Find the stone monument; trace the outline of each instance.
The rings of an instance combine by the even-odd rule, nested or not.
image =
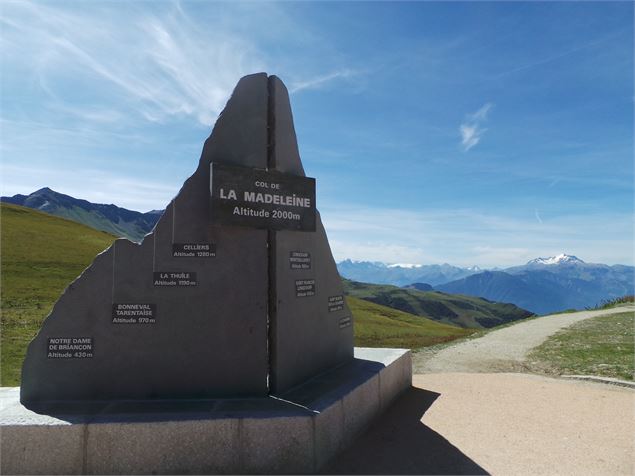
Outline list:
[[[263,73],[242,77],[204,146],[197,170],[182,187],[152,231],[138,244],[119,238],[106,250],[65,290],[29,347],[22,371],[21,403],[33,409],[58,401],[178,399],[259,396],[284,392],[313,376],[353,359],[353,319],[344,299],[341,283],[315,203],[315,180],[305,176],[298,150],[287,89],[277,77]]]
[[[204,145],[198,168],[182,187],[152,231],[139,245],[121,238],[105,251],[65,290],[29,346],[23,366],[21,388],[0,388],[0,473],[5,474],[260,474],[315,473],[346,447],[411,384],[412,368],[409,350],[353,348],[353,321],[315,202],[315,180],[305,176],[298,150],[287,90],[278,78],[263,73],[242,77]]]

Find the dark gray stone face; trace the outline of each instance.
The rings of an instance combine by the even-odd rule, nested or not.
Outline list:
[[[210,163],[274,170],[303,177],[286,87],[277,78],[261,73],[242,78],[204,146],[198,167],[169,205],[153,231],[139,245],[121,239],[95,258],[91,266],[65,290],[29,347],[22,371],[21,402],[30,408],[51,401],[88,400],[213,398],[263,395],[288,389],[316,374],[353,358],[352,320],[343,298],[340,279],[318,214],[316,232],[278,231],[215,224],[210,205]]]
[[[272,320],[272,359],[271,386],[274,393],[284,392],[323,371],[353,358],[353,334],[352,315],[346,304],[340,278],[328,242],[327,236],[318,213],[316,230],[313,234],[293,231],[275,231],[275,307]],[[286,173],[305,176],[299,154],[288,93],[282,81],[275,77],[269,77],[273,96],[273,114],[275,118],[273,160],[276,170]]]

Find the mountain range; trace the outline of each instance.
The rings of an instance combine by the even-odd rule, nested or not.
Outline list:
[[[563,253],[557,256],[533,259],[525,264],[504,269],[483,270],[476,266],[466,268],[443,264],[424,265],[403,263],[391,264],[376,262],[344,260],[337,264],[340,273],[343,277],[359,282],[405,286],[414,290],[427,291],[436,290],[455,294],[482,297],[492,301],[514,304],[533,313],[542,314],[571,309],[581,309],[594,306],[602,301],[635,293],[634,284],[635,270],[633,266],[587,263],[577,257]],[[27,207],[68,219],[117,236],[140,242],[152,229],[164,210],[154,210],[144,213],[125,209],[112,204],[96,204],[56,192],[48,188],[43,188],[28,195],[15,195],[11,197],[0,197],[0,201]]]
[[[574,256],[563,254],[548,258],[538,258],[530,261],[525,265],[508,268],[503,271],[487,271],[434,287],[444,292],[476,295],[497,301],[510,302],[538,314],[543,314],[570,309],[581,309],[594,306],[603,301],[635,293],[634,286],[635,268],[631,266],[588,263]]]
[[[338,270],[343,277],[356,281],[380,284],[388,284],[400,286],[409,285],[415,283],[424,283],[434,286],[463,278],[482,271],[479,267],[464,268],[453,266],[446,263],[441,265],[387,264],[381,262],[353,261],[348,259],[337,263]]]
[[[137,242],[141,241],[146,234],[150,232],[162,214],[164,210],[154,210],[144,213],[133,211],[110,204],[96,204],[59,193],[49,188],[42,188],[28,195],[17,194],[11,197],[0,197],[1,202],[23,206],[75,221],[98,230],[107,232],[120,237],[124,237]]]
[[[0,293],[2,314],[0,322],[0,385],[5,386],[16,386],[20,384],[21,369],[27,345],[40,328],[42,321],[62,292],[91,262],[97,254],[101,252],[115,240],[115,236],[69,220],[17,205],[1,203],[0,208],[2,223],[0,229],[2,292]],[[355,344],[359,346],[376,347],[418,348],[452,340],[469,335],[476,330],[449,325],[422,316],[410,314],[347,295],[346,300],[354,317]]]
[[[582,309],[595,306],[603,301],[635,293],[634,285],[635,267],[631,266],[587,263],[575,256],[563,254],[551,257],[534,259],[523,265],[500,270],[477,270],[473,268],[459,268],[448,265],[416,266],[410,265],[406,267],[376,263],[357,263],[347,260],[338,264],[338,268],[344,277],[366,282],[384,282],[404,286],[404,280],[412,279],[407,286],[417,289],[427,289],[425,284],[432,284],[435,290],[449,293],[482,297],[495,302],[508,302],[538,314],[543,314],[572,309]],[[428,270],[435,270],[434,266],[442,269],[451,270],[451,274],[464,276],[443,280],[439,274],[434,272],[427,274]],[[375,279],[374,269],[377,273]]]

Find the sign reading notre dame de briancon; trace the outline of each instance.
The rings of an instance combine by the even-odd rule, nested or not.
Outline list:
[[[216,163],[211,163],[211,181],[212,215],[217,223],[281,230],[316,231],[315,185],[315,179],[272,171],[230,166]]]
[[[28,349],[22,371],[21,403],[37,411],[44,411],[56,402],[107,400],[194,399],[280,395],[314,376],[353,359],[352,316],[343,296],[343,288],[315,202],[315,180],[306,177],[299,155],[287,90],[278,78],[261,73],[241,78],[204,146],[197,169],[166,208],[153,230],[139,244],[120,238],[96,257],[91,265],[65,289]]]

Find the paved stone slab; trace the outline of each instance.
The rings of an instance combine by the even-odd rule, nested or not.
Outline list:
[[[403,390],[409,386],[412,379],[412,362],[410,353],[404,354],[401,349],[383,349],[355,348],[355,357],[358,359],[369,359],[370,362],[375,361],[386,365],[386,369],[381,372],[379,381],[380,403],[381,410],[384,410]]]
[[[84,456],[83,452],[85,428],[85,424],[65,425],[36,425],[2,426],[0,450],[1,456],[1,474],[80,474],[84,472]]]
[[[89,424],[85,443],[88,473],[95,474],[199,474],[240,473],[239,444],[239,419],[207,419],[189,420],[180,421],[150,422],[142,424],[120,423]]]
[[[186,473],[202,474],[291,473],[311,473],[320,468],[350,443],[380,411],[380,381],[391,382],[384,385],[401,385],[400,389],[392,389],[386,394],[397,395],[410,387],[410,381],[383,378],[384,372],[401,371],[410,351],[362,349],[357,353],[365,357],[318,376],[280,397],[175,401],[93,402],[102,406],[97,414],[92,407],[87,415],[80,412],[86,405],[66,402],[55,416],[37,414],[19,404],[17,389],[1,388],[0,433],[2,456],[1,474],[163,474]]]
[[[240,421],[240,473],[253,474],[294,474],[312,472],[314,463],[313,430],[312,415],[305,413],[302,417],[259,418],[245,418]]]
[[[315,440],[316,468],[320,468],[330,460],[345,447],[345,436],[347,430],[344,425],[344,410],[343,403],[341,400],[335,402],[314,416],[315,432],[314,436]]]

